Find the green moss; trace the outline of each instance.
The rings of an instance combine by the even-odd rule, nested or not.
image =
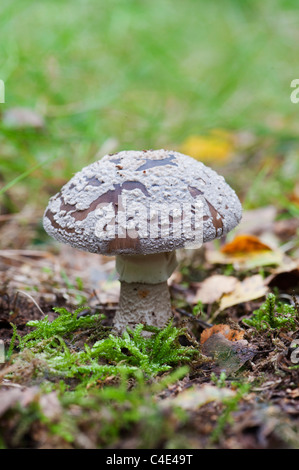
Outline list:
[[[100,448],[115,445],[127,435],[134,439],[136,448],[154,448],[162,443],[175,441],[176,437],[174,423],[183,423],[185,419],[183,411],[172,407],[165,409],[161,407],[157,398],[162,391],[186,375],[189,370],[188,363],[199,354],[197,348],[180,346],[179,338],[186,330],[174,327],[171,322],[162,329],[137,325],[135,329],[129,329],[120,337],[111,334],[101,327],[101,315],[78,317],[81,308],[72,313],[64,309],[55,309],[59,315],[51,323],[47,316],[41,320],[27,323],[34,330],[22,338],[18,336],[15,328],[10,350],[10,361],[14,371],[7,373],[7,378],[25,384],[39,384],[43,397],[54,393],[58,401],[59,417],[47,413],[47,401],[37,401],[24,408],[17,405],[13,408],[16,423],[13,441],[4,433],[5,429],[0,426],[0,434],[5,435],[2,445],[28,447],[36,443],[27,441],[27,436],[31,436],[36,426],[45,431],[49,442],[53,441],[59,446],[81,447],[80,436],[84,436],[88,445]],[[77,333],[87,333],[97,325],[99,333],[93,344],[80,347],[76,344]],[[182,445],[180,440],[176,440],[178,446]],[[20,352],[12,354],[17,348]],[[143,335],[147,329],[147,336]]]
[[[297,313],[296,308],[288,304],[284,304],[280,302],[277,302],[275,294],[270,293],[267,297],[266,301],[262,305],[259,309],[255,310],[251,318],[243,320],[245,324],[254,328],[259,331],[266,330],[277,330],[282,328],[291,329],[296,328],[296,319]]]
[[[184,347],[179,344],[179,337],[184,333],[184,329],[174,327],[171,322],[164,328],[146,327],[140,324],[133,330],[129,329],[120,337],[108,333],[108,330],[101,326],[100,315],[78,317],[79,312],[83,309],[77,309],[73,314],[65,309],[54,309],[60,315],[51,322],[46,318],[36,321],[30,321],[27,325],[34,327],[34,330],[22,338],[18,337],[21,354],[14,359],[21,361],[23,367],[28,355],[25,351],[30,351],[30,357],[34,356],[38,369],[37,374],[44,374],[52,380],[59,378],[66,380],[75,379],[73,389],[87,389],[108,377],[133,377],[138,380],[142,376],[149,378],[170,370],[175,366],[189,362],[199,354],[197,349],[193,347]],[[76,332],[80,329],[80,335],[88,331],[98,325],[97,341],[91,346],[84,343],[84,348],[76,346],[73,337],[76,338]],[[17,335],[14,334],[9,351],[11,352]],[[150,335],[144,336],[144,330],[151,331]]]
[[[34,348],[42,341],[58,336],[66,336],[70,337],[72,333],[78,330],[96,326],[101,316],[99,314],[91,316],[86,316],[78,317],[79,313],[85,309],[85,306],[76,310],[72,313],[63,308],[54,308],[54,311],[60,315],[51,322],[48,319],[48,315],[41,320],[33,320],[28,322],[27,325],[35,328],[33,331],[22,338],[19,338],[19,347],[22,351],[25,347],[30,348]]]
[[[123,333],[122,337],[118,337],[111,335],[107,338],[96,343],[90,351],[92,357],[103,357],[109,361],[121,363],[136,367],[141,370],[150,375],[155,375],[170,369],[181,362],[188,362],[198,353],[193,347],[182,347],[178,340],[179,336],[183,334],[184,330],[173,327],[171,322],[163,329],[150,327],[145,328],[142,324],[137,325],[134,330],[128,329]],[[150,330],[153,335],[144,337],[142,333],[145,329]]]

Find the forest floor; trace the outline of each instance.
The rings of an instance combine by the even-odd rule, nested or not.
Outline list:
[[[1,446],[12,448],[161,448],[227,448],[258,449],[299,447],[299,289],[299,271],[298,218],[293,216],[298,200],[293,189],[286,197],[289,207],[280,208],[270,205],[244,211],[242,223],[228,239],[205,244],[201,250],[178,251],[179,267],[169,280],[173,308],[174,320],[166,329],[154,333],[152,342],[143,339],[140,329],[118,338],[111,329],[119,297],[119,288],[113,258],[81,252],[70,247],[54,244],[34,245],[33,241],[41,231],[40,222],[43,212],[26,204],[22,213],[2,215],[0,233],[6,244],[0,252],[1,281],[0,316],[0,336],[4,344],[5,356],[0,367],[0,424]],[[287,158],[280,161],[279,172],[286,164]],[[161,340],[165,346],[161,352]]]
[[[221,9],[219,2],[158,0],[100,2],[93,0],[64,1],[2,0],[0,11],[0,79],[6,88],[0,112],[0,448],[161,449],[270,449],[299,447],[299,236],[299,188],[298,89],[290,87],[298,73],[298,6],[296,0],[224,1]],[[42,216],[49,199],[80,169],[109,153],[128,149],[168,148],[190,155],[221,173],[238,194],[244,210],[242,223],[224,239],[206,244],[199,251],[178,251],[179,267],[169,280],[174,322],[144,338],[141,325],[119,337],[111,330],[120,292],[113,259],[81,252],[52,242],[42,227]]]

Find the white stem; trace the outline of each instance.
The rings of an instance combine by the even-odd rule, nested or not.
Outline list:
[[[120,281],[124,281],[128,283],[137,282],[152,284],[157,284],[166,281],[173,272],[177,265],[176,255],[175,251],[171,252],[167,252],[144,255],[116,255],[116,267]]]
[[[118,333],[122,333],[126,328],[128,326],[133,328],[139,323],[144,323],[159,327],[164,327],[166,323],[172,314],[171,307],[169,289],[166,281],[158,284],[132,283],[128,283],[122,280],[119,305],[119,309],[114,318],[114,328]]]
[[[120,333],[124,331],[127,325],[133,327],[140,323],[144,323],[159,327],[164,327],[172,314],[171,309],[170,296],[167,281],[177,265],[175,252],[161,253],[146,255],[118,255],[116,258],[116,268],[119,274],[121,285],[121,289],[119,305],[119,309],[114,318],[114,329]]]

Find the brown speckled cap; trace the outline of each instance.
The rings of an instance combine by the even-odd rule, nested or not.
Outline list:
[[[242,214],[241,204],[236,194],[225,181],[223,177],[202,163],[180,153],[161,149],[145,151],[125,151],[112,155],[107,155],[78,172],[50,201],[44,215],[44,227],[48,234],[60,241],[86,251],[108,255],[125,254],[146,254],[170,251],[187,247],[194,237],[194,221],[184,228],[184,218],[179,207],[193,207],[201,203],[202,242],[219,238],[234,228],[240,221]],[[157,221],[155,235],[149,230],[149,224]],[[163,231],[163,224],[166,220],[168,226],[167,231]],[[126,208],[126,221],[123,215],[123,203]],[[130,232],[130,222],[134,230]]]

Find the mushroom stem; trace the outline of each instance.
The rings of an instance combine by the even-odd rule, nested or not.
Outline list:
[[[116,255],[116,269],[119,275],[119,280],[129,283],[138,282],[152,284],[157,284],[166,281],[174,271],[177,266],[176,254],[174,250],[173,252],[166,252],[143,255]]]
[[[119,274],[121,285],[119,308],[114,319],[114,329],[119,333],[123,332],[127,325],[132,326],[138,323],[146,323],[154,326],[163,327],[171,315],[171,308],[170,297],[167,280],[177,266],[175,251],[144,255],[116,255],[116,268]]]
[[[119,308],[114,318],[114,328],[116,332],[121,333],[125,330],[127,326],[132,327],[139,323],[144,323],[159,327],[163,327],[172,314],[171,309],[170,296],[167,281],[158,284],[132,283],[121,281],[121,286]]]

